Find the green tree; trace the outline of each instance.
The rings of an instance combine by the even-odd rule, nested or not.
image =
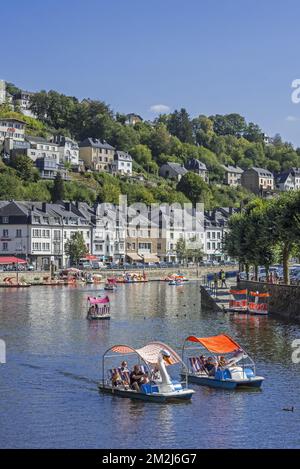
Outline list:
[[[77,232],[72,235],[71,239],[67,240],[65,244],[65,251],[67,255],[70,259],[72,265],[77,265],[80,259],[81,258],[85,256],[87,252],[87,248],[84,241],[83,234],[79,232]]]
[[[209,187],[207,183],[198,175],[192,172],[188,172],[180,180],[177,185],[177,190],[182,192],[184,194],[190,199],[193,204],[200,202],[205,203],[206,206],[209,207],[211,200],[211,192]]]
[[[192,123],[186,110],[183,108],[179,111],[175,110],[171,115],[170,113],[167,123],[168,129],[170,133],[178,138],[181,142],[186,143],[193,143],[194,140],[193,135],[193,128]]]
[[[55,178],[53,187],[52,192],[52,201],[55,202],[60,200],[64,200],[65,196],[65,189],[64,182],[63,180],[60,172],[58,172]]]
[[[214,132],[218,135],[232,135],[238,137],[242,135],[246,129],[246,123],[244,117],[243,117],[236,113],[231,113],[233,114],[211,116],[210,118],[213,122]]]
[[[185,239],[181,238],[177,241],[176,246],[176,248],[175,248],[178,260],[182,263],[183,262],[184,262],[187,256],[187,251]]]
[[[26,155],[22,154],[16,154],[11,160],[11,166],[16,170],[19,175],[23,180],[28,182],[29,181],[37,180],[39,178],[39,174],[37,170],[34,165],[33,161]]]

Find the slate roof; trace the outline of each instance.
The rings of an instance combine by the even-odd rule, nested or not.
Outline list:
[[[185,168],[190,171],[207,171],[207,168],[205,164],[199,160],[195,158],[192,158],[188,160],[185,165]]]
[[[103,149],[115,150],[116,149],[105,141],[102,142],[101,140],[94,138],[86,138],[86,139],[79,143],[79,147],[91,147]]]

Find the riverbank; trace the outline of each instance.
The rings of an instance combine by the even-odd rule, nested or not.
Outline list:
[[[219,272],[221,268],[226,272],[233,271],[235,266],[226,266],[222,267],[218,266],[206,267],[201,266],[199,267],[186,267],[182,268],[146,269],[145,271],[149,281],[159,281],[162,279],[175,272],[180,273],[189,279],[193,280],[200,279],[209,273]],[[18,275],[19,282],[29,283],[33,286],[38,285],[47,285],[51,282],[50,271],[21,271]],[[94,271],[88,271],[94,274],[101,274],[103,282],[109,277],[120,276],[127,270],[96,270]],[[13,283],[17,283],[17,273],[14,271],[10,272],[0,272],[0,288],[5,286],[4,279],[9,277]],[[144,272],[140,268],[137,272]]]

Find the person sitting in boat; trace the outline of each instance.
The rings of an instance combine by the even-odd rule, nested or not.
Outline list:
[[[127,362],[126,361],[122,361],[121,365],[119,369],[120,375],[124,385],[127,386],[129,386],[130,382],[130,372],[128,368]]]
[[[224,356],[221,356],[218,361],[218,367],[223,368],[224,368],[228,365],[227,364],[226,360]]]
[[[121,372],[129,372],[128,366],[126,361],[122,361],[121,366],[120,368]]]
[[[116,387],[122,384],[122,380],[118,370],[116,369],[114,369],[112,375],[111,382],[112,380],[112,386]]]
[[[130,374],[130,384],[131,388],[139,392],[140,388],[140,385],[145,384],[149,382],[148,376],[141,371],[139,365],[135,365],[132,372]]]
[[[207,372],[209,376],[214,376],[216,371],[216,365],[215,365],[212,357],[208,357],[207,361],[205,365],[205,369]]]
[[[199,358],[200,364],[200,371],[205,371],[205,367],[207,362],[205,355],[201,355]]]
[[[154,381],[161,379],[160,375],[160,371],[158,366],[156,364],[152,370],[151,375],[151,380]]]

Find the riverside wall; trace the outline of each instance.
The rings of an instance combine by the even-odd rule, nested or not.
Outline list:
[[[300,322],[300,286],[277,284],[270,284],[262,282],[248,281],[240,281],[238,284],[238,288],[243,289],[247,289],[251,291],[267,292],[270,294],[269,303],[269,314],[278,317],[296,322]]]
[[[179,272],[190,279],[200,279],[207,274],[210,273],[218,272],[221,267],[219,266],[206,267],[200,266],[201,267],[177,268],[151,269],[144,269],[149,280],[159,280],[173,273],[178,273]],[[49,271],[19,271],[19,281],[24,281],[28,283],[41,283],[51,276]],[[104,280],[108,277],[118,276],[122,275],[125,271],[119,270],[97,270],[91,272],[97,274],[101,274]],[[0,288],[6,277],[11,277],[16,280],[17,275],[15,271],[9,272],[0,272]],[[231,271],[235,270],[234,266],[225,266],[221,269],[225,271]],[[137,270],[129,270],[129,272],[143,272],[141,268]]]

